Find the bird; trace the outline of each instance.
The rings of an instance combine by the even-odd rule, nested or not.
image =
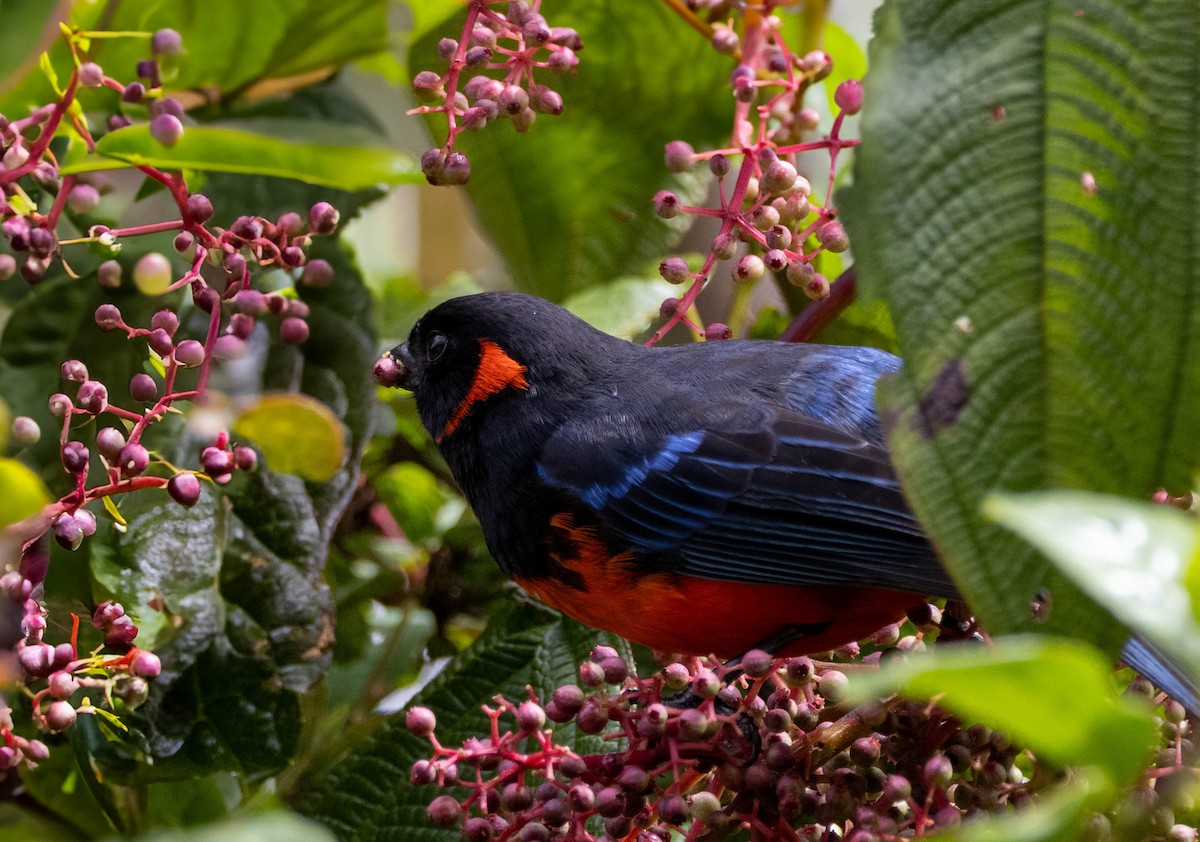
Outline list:
[[[933,598],[961,599],[960,593],[907,502],[889,456],[874,396],[879,379],[900,370],[901,359],[876,348],[748,340],[646,346],[608,335],[552,302],[520,293],[490,292],[450,299],[421,316],[405,341],[383,356],[374,371],[380,383],[413,391],[417,412],[481,524],[490,555],[519,587],[572,618],[661,652],[734,658],[758,648],[781,657],[822,652],[866,637]],[[1200,709],[1196,686],[1142,638],[1132,638],[1122,653],[1125,661],[1193,710]]]

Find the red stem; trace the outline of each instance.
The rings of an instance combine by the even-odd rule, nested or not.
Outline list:
[[[21,165],[5,172],[0,172],[0,188],[7,186],[32,171],[37,166],[50,143],[66,110],[73,101],[78,83],[78,69],[74,69],[67,87],[63,95],[55,105],[41,132],[30,148],[27,160]]]

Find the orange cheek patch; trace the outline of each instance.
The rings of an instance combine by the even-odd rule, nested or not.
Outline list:
[[[455,409],[437,440],[439,442],[450,436],[476,404],[510,387],[526,391],[529,387],[525,377],[526,367],[512,359],[500,346],[488,339],[480,339],[480,357],[476,369],[474,379],[466,396]]]

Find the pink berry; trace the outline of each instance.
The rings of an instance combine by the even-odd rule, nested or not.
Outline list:
[[[334,278],[334,272],[330,263],[323,259],[318,258],[307,263],[300,277],[303,284],[314,287],[324,287],[330,285]]]
[[[317,234],[328,234],[333,232],[336,228],[340,219],[338,211],[328,202],[318,202],[310,208],[308,219],[310,229]]]
[[[151,42],[151,47],[153,55],[175,55],[181,52],[183,47],[182,37],[178,31],[168,28],[158,29],[153,35]]]
[[[199,479],[192,472],[182,472],[175,475],[168,480],[167,487],[168,494],[179,504],[189,508],[197,502],[201,493],[201,485]]]
[[[108,394],[106,386],[99,381],[87,380],[80,385],[76,400],[77,407],[91,414],[98,414],[104,412],[108,406]]]
[[[840,83],[835,91],[834,99],[837,105],[843,112],[849,115],[857,114],[861,109],[863,101],[863,91],[861,82],[851,79]]]
[[[144,650],[139,650],[130,665],[130,670],[134,675],[144,678],[153,678],[158,676],[161,671],[161,662],[158,656],[151,652]]]
[[[149,454],[145,447],[139,443],[129,443],[118,454],[117,466],[125,476],[131,477],[141,475],[149,465]]]
[[[100,286],[109,289],[114,289],[120,286],[122,278],[122,268],[119,262],[115,260],[106,260],[100,264],[97,270],[97,280]]]
[[[150,133],[152,137],[164,146],[171,147],[175,146],[184,134],[184,126],[178,117],[168,113],[160,113],[150,122]]]
[[[205,355],[204,346],[198,341],[189,339],[181,342],[175,347],[174,354],[174,358],[176,362],[185,367],[197,367],[204,361]]]
[[[123,323],[120,311],[115,305],[109,304],[102,304],[96,309],[94,318],[98,326],[103,330],[113,330],[121,327]]]
[[[436,716],[429,708],[417,706],[409,709],[406,714],[405,721],[406,727],[414,736],[423,737],[431,736],[436,728]]]
[[[70,359],[63,362],[60,367],[60,377],[65,380],[82,383],[88,379],[88,372],[85,364],[78,360],[74,359]]]
[[[75,708],[68,702],[63,700],[53,701],[48,707],[45,716],[46,724],[51,731],[58,732],[66,729],[73,725],[77,716]]]
[[[186,205],[187,213],[190,218],[196,222],[205,222],[213,215],[214,209],[211,201],[204,194],[194,193],[188,197]]]
[[[103,83],[104,74],[101,66],[93,62],[86,62],[79,67],[79,82],[86,87],[93,88],[100,87]]]
[[[158,390],[157,385],[153,378],[149,375],[144,373],[140,373],[132,376],[129,386],[129,391],[131,396],[135,401],[144,402],[148,402],[156,399],[158,395]]]
[[[97,189],[89,184],[82,183],[74,185],[68,194],[67,199],[68,208],[77,213],[90,213],[99,205],[100,195]]]
[[[304,342],[309,336],[310,332],[308,324],[304,319],[293,317],[288,317],[281,322],[280,329],[280,336],[286,344],[298,344]]]
[[[692,275],[688,266],[684,259],[677,257],[671,257],[661,262],[659,266],[660,275],[668,282],[674,284],[681,284],[691,279]]]

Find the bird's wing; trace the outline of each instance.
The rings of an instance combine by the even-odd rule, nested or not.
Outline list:
[[[868,586],[932,595],[954,595],[955,589],[905,502],[885,451],[857,436],[836,429],[788,408],[752,405],[673,435],[638,434],[654,425],[631,423],[626,419],[597,417],[561,428],[542,451],[538,470],[542,482],[567,492],[595,511],[611,537],[649,557],[671,557],[674,572],[716,580],[797,585]]]

